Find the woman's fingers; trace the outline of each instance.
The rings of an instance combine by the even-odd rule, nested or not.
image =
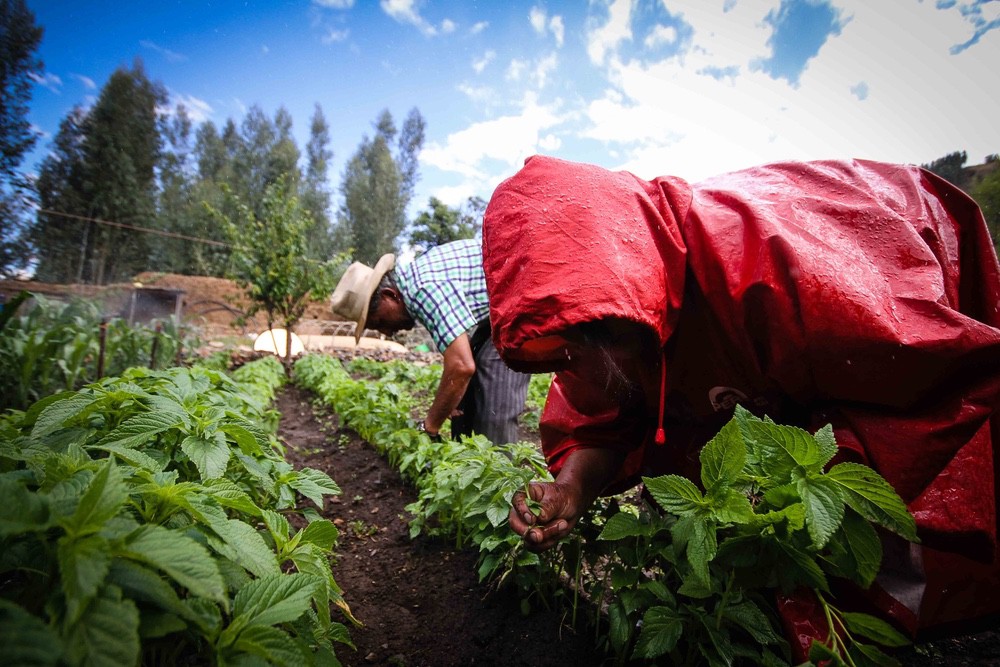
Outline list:
[[[527,505],[524,501],[523,494],[517,493],[512,500],[512,507],[509,516],[509,523],[512,530],[519,535],[523,536],[526,532],[534,523],[534,515],[528,510]]]
[[[570,530],[569,524],[564,520],[560,519],[547,526],[541,526],[531,527],[525,534],[525,543],[528,549],[532,551],[543,551],[552,547],[569,534]]]
[[[527,548],[532,551],[542,551],[553,546],[569,534],[576,519],[575,513],[564,492],[557,483],[529,483],[528,490],[532,499],[530,505],[523,491],[516,492],[513,496],[509,522],[512,530],[524,537]]]

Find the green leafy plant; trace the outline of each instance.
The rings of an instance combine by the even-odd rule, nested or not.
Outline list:
[[[529,381],[524,410],[519,418],[521,425],[538,431],[542,410],[545,404],[550,386],[554,376],[552,373],[532,375]]]
[[[160,331],[155,325],[129,324],[121,318],[105,318],[94,303],[77,298],[63,303],[38,294],[24,293],[24,297],[11,303],[4,312],[5,323],[0,332],[0,408],[24,409],[34,402],[60,391],[74,390],[98,379],[100,352],[100,330],[105,328],[104,375],[117,375],[132,367],[165,367],[171,365],[179,350],[193,348],[194,340],[171,321],[160,322]]]
[[[340,490],[326,474],[310,469],[294,470],[281,458],[275,438],[261,423],[266,398],[280,382],[269,357],[243,373],[245,385],[221,373],[196,368],[155,371],[140,369],[40,401],[25,411],[0,418],[0,494],[6,501],[0,508],[0,614],[3,624],[0,660],[6,664],[173,664],[195,660],[226,664],[260,661],[279,665],[336,664],[333,642],[350,642],[346,626],[331,619],[331,605],[355,623],[329,568],[338,529],[309,506],[299,507],[299,496],[317,505]],[[305,527],[292,532],[288,516],[303,518]]]
[[[866,589],[872,582],[881,564],[881,545],[873,523],[915,542],[915,522],[891,487],[869,467],[845,462],[824,470],[838,450],[829,425],[815,434],[755,417],[739,407],[733,419],[701,450],[701,489],[686,478],[673,475],[644,479],[647,491],[665,513],[619,514],[611,517],[600,536],[620,543],[612,576],[616,597],[610,616],[610,641],[616,652],[647,660],[668,656],[672,664],[730,664],[737,657],[759,664],[779,664],[773,650],[783,645],[774,627],[773,592],[789,593],[802,587],[814,590],[828,623],[826,642],[813,644],[812,657],[850,665],[893,662],[875,644],[898,646],[908,641],[884,621],[868,615],[839,611],[829,601],[830,577],[846,578]],[[636,637],[634,630],[639,612],[643,621]]]
[[[883,479],[866,467],[845,462],[826,469],[837,450],[830,426],[813,433],[756,418],[742,409],[701,452],[701,485],[674,475],[643,480],[653,505],[623,496],[599,500],[579,522],[573,535],[543,554],[530,553],[506,524],[512,495],[535,479],[551,480],[539,451],[530,443],[496,446],[479,436],[435,443],[412,428],[410,386],[402,373],[374,368],[364,374],[375,381],[355,380],[335,359],[308,354],[295,364],[294,379],[336,409],[345,423],[374,445],[418,489],[418,499],[409,506],[411,536],[422,534],[454,539],[456,547],[475,546],[480,551],[479,577],[499,586],[512,582],[522,597],[522,607],[566,605],[570,623],[576,624],[582,600],[595,630],[595,642],[622,662],[633,658],[681,665],[788,664],[790,651],[777,622],[776,593],[810,590],[828,623],[827,640],[812,647],[812,659],[835,665],[894,664],[881,648],[903,644],[907,640],[881,619],[836,608],[831,581],[847,579],[863,588],[870,585],[881,564],[881,545],[872,523],[915,541],[915,525],[901,500]]]

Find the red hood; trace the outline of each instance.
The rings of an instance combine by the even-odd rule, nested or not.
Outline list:
[[[529,157],[521,171],[498,186],[486,211],[483,232],[484,261],[494,340],[503,357],[532,339],[557,333],[572,324],[612,317],[643,323],[656,331],[662,344],[669,338],[683,295],[686,248],[677,223],[686,217],[692,190],[683,179],[666,177],[646,182],[627,172],[611,172],[603,168],[540,156]],[[571,269],[578,262],[586,262],[585,273]]]

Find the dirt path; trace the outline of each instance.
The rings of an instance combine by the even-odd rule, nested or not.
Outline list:
[[[491,592],[477,581],[475,553],[454,551],[454,546],[425,538],[409,539],[406,505],[416,499],[416,492],[353,430],[339,428],[336,416],[314,416],[309,393],[290,385],[279,394],[276,407],[282,414],[278,435],[288,444],[287,458],[293,465],[314,467],[328,472],[342,489],[342,495],[328,503],[324,516],[334,521],[341,529],[334,575],[355,615],[365,626],[349,630],[358,651],[338,647],[338,656],[346,667],[389,665],[401,667],[463,667],[471,665],[523,667],[595,667],[602,664],[591,635],[579,635],[564,626],[556,614],[534,613],[529,617],[522,616],[516,595]]]

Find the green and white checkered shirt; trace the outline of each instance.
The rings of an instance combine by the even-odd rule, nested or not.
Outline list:
[[[396,281],[407,309],[414,319],[427,329],[439,351],[443,352],[455,339],[489,316],[489,310],[482,256],[481,242],[477,240],[460,240],[432,248],[409,263],[395,267]]]

